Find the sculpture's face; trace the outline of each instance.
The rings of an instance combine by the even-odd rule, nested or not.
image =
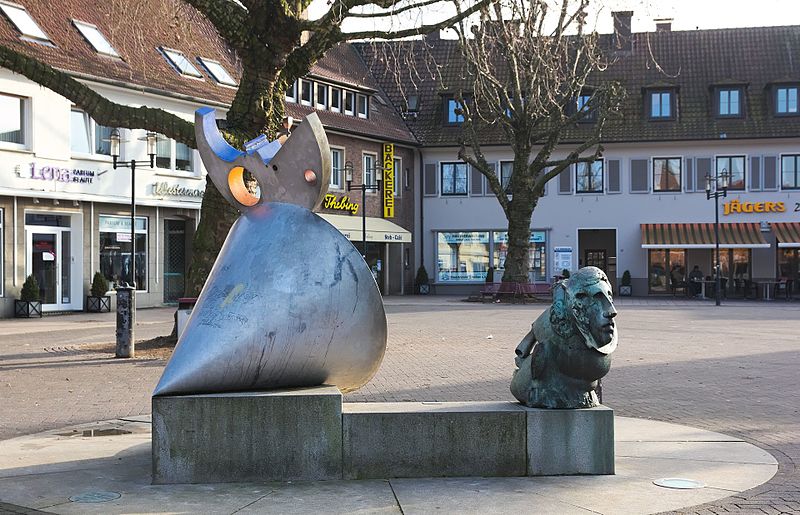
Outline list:
[[[614,307],[610,283],[603,272],[592,267],[587,267],[578,272],[575,277],[570,278],[570,287],[572,299],[572,312],[579,330],[586,337],[586,345],[604,354],[609,354],[614,351],[617,345],[617,332],[614,319],[618,313]]]

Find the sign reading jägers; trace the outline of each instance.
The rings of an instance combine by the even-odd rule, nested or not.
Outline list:
[[[180,185],[171,185],[165,182],[157,182],[152,184],[153,196],[163,196],[194,197],[203,198],[204,190],[192,188],[187,188]]]
[[[383,204],[384,218],[393,218],[394,216],[394,167],[394,145],[386,142],[383,146],[383,177],[384,181],[383,192]]]

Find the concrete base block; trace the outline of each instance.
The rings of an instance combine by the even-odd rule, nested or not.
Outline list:
[[[519,405],[501,402],[429,403],[406,402],[402,403],[359,403],[345,404],[343,411],[343,471],[345,479],[412,477],[497,476],[524,476],[526,471],[525,440],[525,413]]]
[[[307,480],[339,479],[342,475],[342,395],[336,387],[322,386],[271,391],[155,397],[152,401],[152,441],[153,483],[158,484],[237,482],[302,479]]]
[[[589,474],[599,475],[614,474],[614,423],[613,410],[603,405],[594,408],[567,410],[524,408],[527,413],[527,446],[528,462],[527,475],[533,476],[546,475],[566,475]]]

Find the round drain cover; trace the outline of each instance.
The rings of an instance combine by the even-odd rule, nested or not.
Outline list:
[[[122,494],[115,492],[99,491],[97,492],[87,492],[77,495],[69,497],[70,502],[83,503],[101,503],[111,501],[120,498]]]
[[[655,485],[667,488],[678,489],[698,489],[706,487],[704,483],[694,480],[682,478],[663,478],[652,481]]]

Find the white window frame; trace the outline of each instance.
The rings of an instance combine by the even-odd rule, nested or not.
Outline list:
[[[369,95],[357,94],[356,97],[356,101],[355,110],[356,108],[358,118],[368,119],[369,110]],[[360,109],[360,99],[363,97],[366,111],[363,114]]]
[[[315,83],[315,87],[314,102],[316,109],[326,110],[328,107],[328,102],[329,86],[318,82]],[[320,99],[320,93],[322,93],[324,98]]]
[[[163,172],[164,171],[177,175],[188,176],[195,176],[197,169],[196,163],[197,163],[196,151],[190,147],[190,170],[180,170],[176,169],[177,149],[177,142],[173,139],[167,138],[163,135],[159,135],[159,140],[168,140],[170,145],[170,154],[169,158],[170,162],[170,167],[166,168],[159,166],[157,161],[159,156],[156,153],[156,157],[154,160],[154,170]]]
[[[329,109],[333,112],[342,112],[342,106],[343,98],[342,89],[331,85],[328,95],[329,101]],[[334,92],[338,92],[339,96],[338,102],[338,106],[333,105]]]
[[[362,180],[364,185],[375,185],[378,159],[377,153],[371,152],[362,152]],[[368,158],[371,158],[373,162],[371,171],[367,165]],[[376,190],[368,190],[367,193],[377,194]]]
[[[236,81],[233,77],[223,65],[221,62],[211,59],[198,56],[197,60],[201,66],[205,69],[208,74],[218,85],[230,87],[237,87],[238,85]],[[226,74],[229,81],[223,77],[222,79],[215,74],[211,65],[216,65]]]
[[[14,27],[20,33],[22,38],[28,40],[36,42],[43,42],[52,45],[51,39],[48,36],[34,19],[24,6],[9,2],[0,2],[0,7],[4,14]],[[13,12],[21,14],[27,17],[27,21],[33,25],[38,32],[39,33],[27,32],[22,28],[17,23],[9,12]]]
[[[299,79],[298,98],[301,105],[309,106],[313,106],[314,100],[315,86],[314,82],[304,79]],[[310,90],[310,99],[306,101],[303,97],[303,87],[308,83]]]
[[[83,110],[73,105],[70,112],[70,117],[73,112],[80,112],[83,116],[88,129],[89,143],[90,148],[89,153],[79,152],[72,149],[72,139],[70,139],[70,150],[72,158],[93,159],[112,162],[112,156],[109,154],[103,154],[95,151],[95,146],[96,132],[100,126],[91,116]],[[120,147],[124,144],[121,142]]]
[[[20,129],[23,139],[22,143],[6,142],[0,141],[0,149],[7,150],[16,150],[29,151],[31,147],[32,136],[31,131],[32,125],[31,121],[32,117],[31,101],[30,98],[3,92],[0,96],[15,98],[21,101],[21,125]]]
[[[72,19],[73,24],[83,37],[98,54],[114,57],[120,57],[118,53],[105,36],[96,25],[75,19]],[[88,34],[95,32],[103,41],[108,48],[108,50],[103,50],[97,46],[97,45]]]
[[[134,229],[134,235],[145,234],[145,287],[140,289],[140,285],[137,285],[137,292],[149,292],[150,270],[150,264],[149,233],[150,225],[148,216],[137,215],[135,220],[144,219],[144,230]],[[115,215],[98,213],[98,245],[97,250],[98,264],[100,257],[100,234],[105,233],[115,234],[119,232],[105,231],[101,230],[99,226],[99,221],[101,217],[131,220],[129,216],[119,215]],[[135,252],[135,240],[132,244]],[[127,230],[128,235],[131,230]]]
[[[356,103],[356,96],[355,92],[347,90],[343,90],[342,108],[345,115],[355,115]],[[352,109],[348,110],[346,106],[347,104],[346,100],[349,95],[352,99]]]
[[[168,47],[159,47],[159,51],[167,62],[180,76],[203,81],[205,80],[202,74],[186,55],[182,52]],[[189,67],[185,71],[181,69],[178,62],[170,55],[171,53],[183,58]],[[195,73],[192,73],[192,69]]]
[[[338,147],[330,146],[331,153],[337,152],[340,156],[339,161],[339,169],[334,168],[334,163],[333,156],[331,159],[331,168],[332,166],[329,188],[340,190],[344,189],[344,179],[345,147]]]
[[[299,87],[298,80],[295,80],[292,84],[290,89],[285,94],[285,100],[290,102],[297,103],[299,95],[298,96]],[[289,92],[293,93],[290,96]]]
[[[400,181],[403,179],[402,166],[402,157],[394,157],[393,164],[394,186],[394,198],[400,198],[402,194],[403,186]]]

